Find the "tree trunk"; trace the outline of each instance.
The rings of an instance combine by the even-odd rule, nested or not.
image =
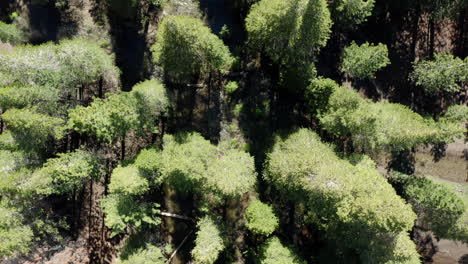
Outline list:
[[[429,58],[432,59],[434,58],[435,46],[435,27],[434,18],[430,17],[429,22]]]
[[[125,143],[125,136],[124,136],[121,141],[121,160],[124,160],[125,158],[125,153],[126,151],[125,146],[126,148]]]
[[[102,99],[103,97],[103,77],[101,77],[99,81],[99,90],[98,97]]]

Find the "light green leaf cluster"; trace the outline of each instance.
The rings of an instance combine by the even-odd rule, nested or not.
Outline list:
[[[442,120],[438,124],[431,119],[427,119],[412,111],[408,107],[398,104],[383,102],[379,102],[375,103],[367,99],[362,98],[357,92],[340,86],[331,96],[328,103],[327,111],[320,116],[320,122],[325,130],[338,137],[351,137],[355,148],[368,152],[379,151],[387,151],[406,150],[418,145],[425,143],[436,142],[448,142],[462,135],[464,130],[462,126],[457,122],[450,122]]]
[[[160,218],[158,217],[159,211],[159,205],[155,203],[145,203],[139,202],[136,198],[118,193],[112,194],[112,193],[101,200],[101,204],[105,213],[105,222],[106,226],[112,229],[112,236],[125,232],[127,226],[134,228],[139,228],[144,224],[153,226],[160,224]]]
[[[380,43],[377,45],[371,45],[367,42],[359,46],[353,41],[350,46],[349,46],[344,49],[342,65],[341,66],[341,71],[348,74],[353,78],[358,79],[375,78],[375,73],[379,70],[390,64],[390,61],[388,57],[388,50],[386,45]]]
[[[17,28],[15,24],[7,24],[1,21],[0,22],[0,42],[9,43],[13,45],[16,45],[21,43],[24,42],[24,35],[22,31]]]
[[[66,40],[57,45],[48,43],[37,46],[26,45],[17,47],[10,51],[0,53],[0,70],[10,82],[15,82],[28,85],[50,86],[61,90],[69,94],[74,91],[75,86],[95,82],[105,75],[115,75],[119,71],[115,68],[113,58],[106,53],[100,46],[93,42],[80,39]]]
[[[448,108],[446,112],[441,119],[448,122],[452,122],[454,123],[459,122],[463,122],[467,123],[468,121],[468,106],[464,105],[453,105]]]
[[[168,111],[168,99],[163,85],[159,81],[151,80],[136,85],[134,91],[117,94],[111,94],[107,99],[101,99],[97,98],[87,107],[79,106],[69,111],[69,116],[68,127],[82,134],[86,134],[94,136],[99,140],[104,142],[111,143],[118,139],[123,137],[131,130],[137,131],[140,135],[149,131],[154,132],[155,122],[162,115]]]
[[[165,136],[164,141],[164,149],[162,153],[162,162],[161,175],[179,189],[188,191],[195,190],[204,192],[209,191],[224,197],[238,197],[252,189],[256,181],[256,176],[253,158],[248,154],[244,152],[236,150],[221,150],[199,135],[195,133],[179,134],[175,136]]]
[[[267,236],[271,235],[277,228],[279,224],[279,220],[275,215],[272,208],[268,205],[263,203],[259,200],[255,200],[250,203],[245,212],[246,224],[247,228],[251,231],[256,234]]]
[[[395,173],[391,180],[402,188],[403,195],[413,206],[413,208],[418,215],[422,225],[433,231],[438,237],[442,238],[453,239],[452,235],[456,229],[457,223],[465,212],[467,207],[458,193],[448,186],[434,181],[429,178],[404,175]]]
[[[390,184],[372,167],[366,162],[361,162],[354,166],[348,162],[337,157],[331,147],[321,142],[320,138],[313,131],[302,129],[284,138],[278,139],[267,159],[264,172],[265,179],[282,192],[291,200],[304,203],[309,213],[307,221],[317,225],[325,233],[328,238],[343,241],[345,246],[363,249],[369,248],[369,238],[380,234],[406,232],[412,228],[416,216],[409,205],[400,197],[396,193]]]
[[[274,62],[282,64],[306,64],[309,60],[320,48],[325,46],[332,30],[330,30],[332,23],[326,0],[262,0],[252,6],[249,14],[246,19],[246,29],[248,33],[250,44],[259,51],[264,51]]]
[[[196,232],[195,246],[191,252],[192,257],[195,263],[200,264],[213,264],[217,260],[220,253],[225,247],[222,236],[222,234],[218,227],[214,221],[208,217],[200,219],[197,225],[199,230]]]
[[[313,79],[308,86],[305,91],[305,97],[310,110],[317,114],[323,113],[327,110],[328,102],[330,97],[334,92],[335,90],[339,89],[339,86],[334,80],[326,78],[319,77]]]
[[[58,90],[50,87],[41,87],[29,85],[14,85],[10,86],[0,87],[0,105],[2,110],[5,111],[12,108],[16,108],[35,107],[43,112],[49,113],[53,113],[57,111],[57,105],[56,103],[59,99],[59,94]]]
[[[462,84],[468,82],[468,59],[463,60],[450,54],[436,54],[434,60],[423,60],[414,64],[414,70],[410,77],[417,85],[423,87],[426,92],[430,94],[435,94],[443,92],[457,92],[461,90],[463,86]]]
[[[264,264],[303,264],[308,263],[296,254],[292,248],[287,247],[282,244],[278,237],[272,237],[265,242],[260,248],[259,263]]]
[[[77,150],[73,152],[58,154],[57,158],[48,159],[41,169],[37,171],[39,177],[46,177],[50,178],[52,192],[60,194],[75,191],[82,186],[84,182],[98,176],[98,164],[93,154],[83,150]]]
[[[140,249],[134,253],[130,255],[127,259],[123,260],[120,260],[116,263],[125,264],[162,264],[166,263],[166,259],[163,255],[161,251],[161,249],[150,244],[147,244],[145,248]]]
[[[3,204],[0,208],[0,258],[5,257],[11,256],[18,253],[27,253],[29,250],[29,248],[33,241],[33,233],[30,227],[23,224],[23,217],[14,208],[4,207]]]
[[[201,20],[196,18],[184,16],[167,16],[160,23],[156,39],[156,43],[152,48],[154,58],[155,62],[162,67],[167,78],[173,82],[188,82],[196,80],[212,72],[218,71],[223,73],[229,70],[234,60],[229,51],[228,47],[224,45],[223,41],[211,32],[209,27],[205,26]]]
[[[137,167],[133,165],[128,165],[130,166],[122,167],[120,166],[114,169],[111,176],[111,181],[109,185],[109,191],[112,193],[118,193],[124,195],[137,195],[145,193],[149,190],[149,185],[148,180],[141,176]]]
[[[416,249],[416,246],[409,236],[407,232],[401,232],[394,234],[382,234],[370,241],[371,247],[367,250],[363,251],[360,256],[361,260],[361,263],[368,264],[376,263],[391,264],[420,264],[421,262],[420,257]]]
[[[343,25],[347,25],[351,24],[354,25],[358,25],[366,21],[369,16],[371,15],[375,4],[375,0],[333,0],[332,6],[334,9],[334,20],[339,23]]]
[[[64,133],[64,121],[60,118],[50,116],[38,113],[33,109],[23,108],[25,109],[10,109],[1,115],[1,117],[7,125],[16,141],[22,146],[24,150],[36,150],[41,148],[45,148],[49,139],[59,139],[63,137]]]

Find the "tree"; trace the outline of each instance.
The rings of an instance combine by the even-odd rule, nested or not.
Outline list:
[[[326,1],[324,0],[302,0],[298,1],[292,0],[263,0],[253,5],[246,19],[246,28],[249,35],[249,43],[256,49],[263,52],[275,62],[281,64],[293,64],[306,62],[310,63],[310,59],[320,48],[325,46],[330,34],[330,28],[332,23]]]
[[[43,190],[39,190],[58,194],[70,193],[76,191],[87,181],[94,178],[97,178],[99,174],[98,166],[98,162],[92,153],[81,150],[77,150],[73,152],[58,154],[57,158],[48,159],[41,169],[37,170],[38,177],[47,178],[50,185],[46,187],[51,191]]]
[[[152,50],[155,62],[162,67],[168,80],[177,83],[189,83],[198,80],[199,77],[205,77],[209,74],[219,72],[223,73],[228,71],[234,60],[229,51],[228,47],[223,44],[222,40],[215,35],[211,33],[210,29],[199,19],[183,16],[167,16],[160,23],[156,39],[156,43],[152,48]]]
[[[32,244],[34,239],[32,230],[27,226],[23,224],[23,218],[21,214],[14,208],[5,207],[4,205],[0,206],[0,215],[3,217],[0,217],[0,258],[7,257],[19,253],[27,253],[31,244]]]
[[[109,185],[109,191],[112,193],[118,193],[124,195],[137,195],[145,193],[149,190],[149,185],[147,179],[141,176],[137,167],[132,165],[124,167],[118,167],[113,170],[111,177],[111,181]]]
[[[392,182],[402,189],[402,195],[412,204],[413,208],[418,215],[422,225],[435,233],[438,237],[442,238],[453,239],[452,233],[457,233],[452,231],[457,225],[457,223],[466,210],[466,206],[460,196],[450,188],[442,184],[425,177],[410,176],[398,173],[394,173],[391,178]]]
[[[36,46],[19,46],[8,52],[4,53],[0,57],[0,71],[10,83],[19,83],[29,85],[33,84],[41,86],[48,86],[60,89],[64,95],[74,95],[75,87],[78,86],[95,82],[104,77],[113,78],[117,75],[118,71],[114,65],[113,57],[107,54],[105,50],[95,43],[90,41],[79,39],[62,41],[59,46],[49,43]]]
[[[17,28],[15,24],[7,24],[1,21],[0,22],[0,42],[9,43],[13,45],[16,45],[24,42],[24,34]]]
[[[281,242],[278,237],[273,237],[268,239],[264,244],[260,246],[259,252],[259,263],[264,264],[303,264],[308,263],[295,253],[294,249],[284,246]]]
[[[33,109],[23,108],[25,109],[11,109],[2,114],[1,117],[7,125],[13,136],[25,151],[35,151],[39,149],[46,149],[48,146],[47,142],[51,139],[59,140],[64,134],[64,120],[60,118],[38,113]]]
[[[353,78],[358,79],[375,78],[375,72],[381,69],[390,64],[390,61],[388,57],[388,50],[386,45],[380,43],[377,45],[371,45],[367,42],[359,46],[353,41],[350,46],[349,46],[344,49],[342,65],[341,66],[341,71],[347,74]]]
[[[271,235],[277,228],[279,223],[278,219],[275,215],[272,209],[269,205],[263,203],[259,200],[251,201],[245,212],[245,217],[247,222],[246,224],[247,228],[255,234],[267,236]]]
[[[335,92],[335,90],[339,89],[339,85],[333,80],[326,78],[319,77],[313,79],[308,86],[305,91],[305,97],[307,104],[309,108],[315,115],[324,113],[327,109],[330,96]]]
[[[105,99],[96,98],[88,107],[79,106],[69,111],[69,116],[68,127],[80,133],[96,137],[100,141],[109,143],[113,143],[118,139],[123,139],[130,130],[135,130],[140,136],[149,131],[156,132],[156,120],[167,114],[169,105],[167,95],[164,87],[159,81],[146,81],[135,86],[135,90],[128,92],[124,92],[117,94],[111,94]]]
[[[331,5],[334,21],[339,23],[344,26],[351,25],[357,25],[361,24],[366,21],[369,16],[371,15],[375,4],[375,0],[334,0]]]
[[[446,122],[447,120],[437,123],[433,120],[424,118],[403,105],[384,102],[379,102],[375,103],[361,97],[356,91],[342,87],[340,87],[333,92],[328,101],[327,111],[320,116],[320,122],[325,130],[338,137],[350,137],[355,148],[366,152],[383,151],[398,151],[411,149],[413,147],[424,143],[439,142],[449,142],[463,135],[465,129],[457,122]]]
[[[121,260],[117,263],[124,264],[162,264],[166,263],[166,259],[159,248],[154,246],[150,244],[147,244],[145,248],[139,250],[132,254],[127,258],[123,260]]]
[[[414,70],[410,77],[414,81],[416,85],[421,86],[429,94],[452,93],[459,92],[462,88],[464,83],[468,82],[468,59],[462,60],[449,54],[436,54],[434,60],[423,60],[414,64]]]
[[[338,158],[329,146],[321,142],[320,138],[313,132],[305,129],[300,130],[282,139],[278,137],[272,151],[268,154],[264,170],[265,180],[270,183],[286,198],[294,202],[304,204],[307,213],[304,217],[307,223],[313,224],[323,232],[328,239],[339,241],[346,247],[368,250],[372,247],[371,240],[378,240],[382,234],[389,234],[384,238],[393,237],[389,235],[411,230],[416,217],[411,209],[387,182],[376,170],[370,159],[364,159],[354,166],[347,161]],[[392,256],[397,257],[399,252],[390,250]]]
[[[197,225],[199,229],[196,234],[195,246],[191,252],[192,257],[195,263],[200,264],[213,264],[217,260],[220,253],[225,247],[221,232],[218,227],[214,220],[213,220],[208,217],[204,217],[199,221]]]

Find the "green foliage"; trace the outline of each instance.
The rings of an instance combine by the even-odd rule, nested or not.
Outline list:
[[[256,181],[256,175],[253,158],[245,152],[231,149],[224,150],[217,148],[198,134],[193,133],[189,134],[179,134],[175,136],[165,136],[164,141],[164,149],[162,153],[161,162],[162,166],[160,171],[163,178],[180,190],[185,191],[191,191],[204,192],[209,191],[223,197],[238,197],[247,192],[253,187]]]
[[[334,0],[332,4],[334,19],[335,22],[339,22],[342,25],[358,25],[366,21],[369,16],[372,15],[372,11],[375,4],[375,0]]]
[[[213,220],[208,217],[200,219],[197,225],[199,229],[196,234],[195,246],[191,252],[194,262],[198,264],[213,264],[217,259],[220,253],[225,247],[222,236],[221,232],[216,224]]]
[[[80,39],[62,41],[59,45],[48,43],[37,46],[26,45],[17,47],[11,51],[1,53],[0,60],[0,72],[4,74],[10,82],[16,82],[29,85],[33,84],[43,86],[50,86],[55,88],[59,88],[66,94],[71,94],[77,85],[81,85],[98,81],[102,77],[109,75],[115,75],[119,71],[115,68],[113,58],[107,54],[105,50],[98,46],[96,43]]]
[[[447,110],[443,117],[444,120],[450,122],[468,122],[468,106],[464,105],[451,105]]]
[[[314,79],[310,83],[310,85],[306,88],[305,95],[306,100],[309,107],[314,114],[318,114],[326,112],[330,96],[334,93],[335,90],[339,89],[339,85],[333,80],[326,78],[319,77]]]
[[[37,172],[41,176],[50,178],[51,186],[50,187],[53,193],[59,193],[57,194],[68,193],[78,190],[82,186],[84,182],[98,176],[98,164],[96,159],[93,154],[82,150],[77,150],[73,152],[58,154],[58,157],[47,160],[43,167]]]
[[[27,253],[33,241],[33,233],[30,227],[23,225],[24,220],[22,216],[18,211],[13,208],[5,207],[2,205],[0,208],[0,258],[5,257],[11,256],[17,253]]]
[[[435,182],[427,178],[397,174],[395,173],[392,180],[403,187],[403,195],[413,206],[413,208],[417,213],[423,225],[435,232],[438,237],[445,238],[450,238],[451,229],[455,226],[457,222],[465,211],[465,205],[463,201],[453,190],[446,186]]]
[[[416,245],[414,243],[410,238],[406,232],[399,232],[401,233],[379,235],[377,240],[376,238],[370,242],[371,246],[369,250],[362,252],[361,257],[361,263],[368,264],[376,263],[395,264],[420,264],[421,262],[420,257],[416,249]]]
[[[141,249],[140,249],[131,255],[126,259],[119,261],[118,262],[118,263],[123,264],[162,264],[166,263],[166,259],[163,255],[161,251],[161,249],[150,244],[147,244],[145,248]]]
[[[120,166],[114,169],[111,176],[111,182],[109,185],[109,191],[112,193],[118,193],[124,195],[136,195],[146,193],[149,189],[149,185],[148,181],[144,177],[140,176],[139,170],[136,166],[131,165],[124,167]]]
[[[26,109],[10,109],[1,115],[2,118],[8,127],[16,141],[27,151],[39,149],[47,147],[48,140],[53,139],[61,139],[64,133],[64,121],[60,118],[50,116],[38,113],[33,109]]]
[[[283,139],[278,139],[267,159],[264,172],[265,180],[270,183],[288,199],[305,204],[307,213],[306,220],[313,224],[326,233],[326,237],[342,241],[345,246],[363,249],[369,248],[369,239],[380,234],[405,232],[411,229],[416,216],[404,201],[378,172],[366,162],[361,162],[354,166],[348,162],[337,157],[330,146],[323,144],[315,133],[304,128]]]
[[[436,54],[434,60],[423,60],[414,64],[414,70],[410,77],[417,85],[423,87],[426,92],[430,94],[435,94],[443,92],[451,93],[460,91],[463,86],[462,84],[468,82],[468,58],[464,61],[459,58],[449,54]]]
[[[115,194],[111,194],[101,200],[101,204],[106,215],[105,218],[105,222],[106,226],[112,229],[112,236],[125,232],[127,226],[134,228],[140,227],[144,224],[153,226],[159,224],[160,220],[158,216],[159,210],[159,205],[154,203],[145,203],[137,202],[134,198],[117,193]]]
[[[262,264],[303,264],[308,263],[296,254],[292,248],[287,247],[282,244],[278,237],[272,237],[265,242],[260,248],[259,261]]]
[[[231,81],[224,87],[226,91],[228,94],[232,94],[236,92],[238,90],[239,86],[237,82]]]
[[[252,46],[260,51],[264,51],[274,62],[282,64],[305,64],[320,48],[325,46],[330,34],[330,30],[332,23],[326,0],[263,0],[253,5],[249,14],[246,19],[246,28],[249,35],[249,41]]]
[[[151,80],[135,85],[133,92],[123,92],[119,94],[112,94],[105,99],[96,98],[88,107],[79,106],[69,111],[69,116],[68,127],[82,134],[86,134],[94,136],[99,140],[104,142],[111,143],[118,139],[122,138],[131,130],[137,131],[140,136],[149,131],[155,132],[155,121],[168,112],[169,102],[164,86],[160,82]]]
[[[279,222],[272,209],[269,205],[263,203],[259,200],[253,200],[248,206],[245,213],[245,217],[247,221],[246,225],[249,230],[256,234],[267,236],[271,235],[275,231],[278,226]]]
[[[371,45],[367,42],[359,46],[353,41],[350,46],[349,46],[344,49],[343,60],[341,67],[341,71],[348,74],[353,78],[360,79],[375,78],[375,72],[381,69],[390,64],[390,61],[388,57],[388,50],[386,45],[380,43],[377,45]]]
[[[50,113],[55,113],[57,110],[57,104],[55,103],[59,98],[59,90],[49,87],[43,87],[27,85],[14,85],[12,86],[0,87],[0,105],[2,110],[5,111],[11,108],[16,108],[35,107],[43,112]]]
[[[200,19],[183,16],[167,16],[162,21],[159,26],[156,43],[152,48],[154,59],[157,64],[161,65],[167,78],[171,81],[180,83],[193,81],[210,73],[217,71],[224,73],[230,68],[234,60],[229,51],[228,47],[223,44],[222,40],[212,33],[208,27],[204,25]]]
[[[16,25],[12,24],[7,24],[1,21],[0,22],[0,42],[9,43],[13,45],[16,45],[21,43],[24,42],[24,36],[23,32],[16,27]]]
[[[378,151],[393,151],[406,150],[418,145],[425,143],[436,142],[447,142],[463,135],[463,128],[459,123],[449,122],[437,123],[430,119],[426,119],[402,105],[384,102],[373,103],[369,100],[360,97],[358,93],[350,89],[340,87],[330,96],[328,107],[328,111],[321,115],[320,120],[323,128],[332,134],[338,137],[351,137],[355,148],[369,152]]]

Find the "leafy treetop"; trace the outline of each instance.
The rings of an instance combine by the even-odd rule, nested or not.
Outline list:
[[[375,78],[375,72],[376,72],[391,63],[388,57],[388,50],[386,45],[380,43],[377,45],[371,45],[367,42],[359,46],[353,41],[350,46],[349,46],[344,49],[343,60],[341,67],[341,71],[348,74],[352,77],[358,79]]]

